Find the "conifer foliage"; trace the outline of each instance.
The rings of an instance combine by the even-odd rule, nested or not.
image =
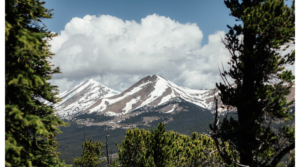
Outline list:
[[[86,141],[82,144],[83,151],[80,158],[78,158],[78,157],[74,159],[74,164],[78,166],[91,167],[95,167],[99,165],[99,164],[104,161],[99,159],[101,158],[103,152],[100,151],[101,148],[102,150],[103,145],[100,141],[96,142],[92,141],[92,139],[88,140],[84,140]]]
[[[192,135],[192,137],[186,136],[187,135],[176,134],[172,131],[165,132],[165,127],[163,123],[159,123],[157,128],[153,131],[146,130],[142,129],[140,130],[137,128],[133,130],[131,129],[126,132],[126,136],[121,145],[116,144],[119,150],[119,158],[114,161],[112,166],[135,167],[133,166],[147,167],[158,166],[156,167],[174,166],[178,167],[183,166],[187,166],[191,167],[195,166],[224,166],[223,162],[219,154],[216,149],[214,141],[210,137],[203,135],[198,135],[195,131]],[[227,148],[228,152],[226,153],[231,154]]]
[[[37,0],[5,0],[5,63],[6,67],[5,76],[5,162],[6,166],[62,166],[65,164],[58,159],[57,144],[55,137],[60,131],[58,127],[66,124],[56,116],[52,107],[42,103],[37,99],[44,99],[50,102],[54,103],[59,100],[54,96],[57,95],[57,88],[46,81],[54,74],[59,72],[59,68],[53,69],[49,61],[53,54],[49,51],[49,47],[46,41],[55,36],[45,29],[45,25],[43,25],[41,19],[51,18],[52,14],[49,10],[43,7],[44,3]]]
[[[224,82],[217,85],[223,103],[229,106],[233,106],[237,108],[238,120],[230,119],[225,118],[220,126],[214,124],[211,128],[213,131],[212,137],[216,140],[220,139],[224,142],[227,142],[237,150],[240,158],[233,161],[229,159],[230,156],[223,152],[219,144],[218,147],[221,155],[228,164],[236,164],[254,167],[255,166],[276,166],[283,157],[294,149],[295,145],[295,139],[294,126],[285,126],[278,130],[271,127],[274,121],[293,118],[289,113],[289,106],[293,101],[287,102],[286,97],[290,92],[293,82],[294,77],[291,71],[285,69],[285,64],[293,64],[295,59],[295,51],[282,56],[278,53],[288,48],[290,43],[294,43],[295,31],[295,10],[294,1],[291,8],[285,5],[283,0],[225,0],[225,5],[231,10],[231,14],[237,21],[241,21],[242,24],[231,27],[225,38],[224,43],[231,55],[230,70],[221,72]],[[234,86],[228,82],[227,76],[234,80]]]

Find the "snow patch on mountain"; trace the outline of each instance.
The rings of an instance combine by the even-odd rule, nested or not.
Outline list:
[[[154,86],[154,91],[152,91],[148,98],[139,106],[141,107],[152,102],[152,101],[156,99],[163,94],[164,91],[168,88],[168,84],[165,79],[162,79],[162,78],[158,76]]]
[[[176,106],[177,105],[173,105],[172,109],[164,113],[169,113],[173,112]]]
[[[109,111],[108,112],[107,111],[105,115],[108,116],[118,116],[123,115],[118,113],[117,113]]]
[[[126,104],[125,108],[122,110],[126,111],[123,113],[126,114],[130,111],[131,111],[132,107],[132,105],[139,101],[141,96],[138,97],[133,99],[127,103]]]
[[[168,96],[163,97],[158,105],[161,105],[167,102],[172,98],[176,97],[174,93],[173,88],[172,91],[171,89],[172,93],[167,95]]]

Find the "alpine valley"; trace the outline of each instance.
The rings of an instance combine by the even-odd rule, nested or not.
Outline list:
[[[92,138],[95,141],[100,141],[106,144],[106,134],[109,140],[108,145],[110,153],[117,153],[115,142],[121,143],[125,136],[127,129],[132,128],[154,129],[159,122],[164,122],[167,131],[172,130],[179,133],[189,135],[193,132],[204,133],[208,133],[209,128],[209,124],[213,123],[215,110],[214,98],[215,96],[219,99],[218,93],[215,89],[207,90],[198,90],[181,87],[175,84],[161,76],[155,75],[151,75],[142,79],[123,92],[119,92],[109,88],[91,79],[87,81],[83,82],[64,92],[58,96],[63,100],[53,106],[60,117],[70,123],[70,126],[60,128],[63,133],[56,136],[59,143],[58,150],[63,153],[59,156],[71,165],[75,156],[80,156],[81,150],[81,143],[86,139]],[[219,103],[217,108],[223,118],[228,108]],[[290,95],[286,98],[291,101],[295,96],[295,88],[293,87]],[[229,115],[235,118],[236,116],[234,108],[229,108]]]

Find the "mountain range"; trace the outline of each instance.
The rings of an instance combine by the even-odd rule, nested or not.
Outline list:
[[[122,117],[126,119],[133,117],[146,112],[152,111],[160,113],[160,115],[167,114],[173,114],[184,111],[188,111],[190,109],[182,105],[183,103],[189,105],[191,104],[214,113],[215,111],[214,97],[220,98],[217,91],[214,89],[199,90],[182,87],[177,85],[161,76],[155,75],[150,75],[140,80],[129,88],[121,92],[111,89],[92,79],[83,82],[64,92],[58,95],[63,100],[53,106],[61,118],[68,120],[75,120],[83,115],[95,115],[99,120],[99,116],[111,117],[121,117],[121,119],[114,119],[114,122],[119,122],[123,121]],[[292,87],[291,94],[287,96],[287,100],[292,100],[295,96],[295,87]],[[221,113],[228,109],[222,108],[222,104],[220,101],[217,108]],[[234,111],[235,109],[231,107],[230,111]],[[104,123],[106,125],[112,121]],[[81,122],[87,122],[87,120]]]
[[[119,92],[109,88],[92,79],[83,82],[64,92],[58,95],[63,100],[53,106],[61,118],[69,120],[81,114],[91,114],[91,113],[108,116],[122,116],[127,115],[136,110],[147,110],[163,106],[160,110],[163,113],[169,113],[182,111],[184,109],[177,104],[182,101],[188,102],[209,110],[214,111],[213,98],[218,93],[213,90],[215,89],[207,90],[201,90],[191,89],[179,86],[161,76],[155,75],[147,76],[136,83],[129,88],[122,92]]]

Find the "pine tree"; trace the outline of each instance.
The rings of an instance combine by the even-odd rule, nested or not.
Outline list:
[[[5,0],[5,64],[6,68],[5,73],[5,166],[64,166],[64,163],[59,160],[58,155],[59,154],[56,150],[58,144],[55,137],[60,131],[57,126],[67,125],[54,114],[53,107],[44,104],[38,99],[43,99],[53,103],[59,100],[54,96],[57,95],[57,88],[46,81],[50,80],[52,75],[59,72],[59,68],[52,69],[49,60],[53,55],[49,50],[47,43],[48,40],[55,36],[45,29],[45,27],[42,23],[41,19],[46,18],[51,18],[52,14],[49,10],[43,7],[44,3],[37,0]]]
[[[150,151],[151,137],[151,133],[147,130],[135,128],[134,130],[132,129],[127,130],[125,138],[120,146],[116,143],[117,148],[119,149],[119,154],[118,152],[119,157],[111,164],[114,166],[113,164],[121,164],[125,167],[142,166],[146,167],[155,166],[154,160],[153,157],[149,157]]]
[[[210,128],[214,131],[212,136],[216,141],[220,139],[227,142],[238,151],[240,160],[230,160],[228,155],[221,150],[221,145],[217,145],[221,155],[228,164],[239,164],[249,166],[276,166],[282,158],[285,155],[295,148],[295,139],[294,126],[285,126],[277,130],[271,127],[275,120],[294,118],[289,113],[289,106],[293,101],[287,102],[286,97],[290,92],[293,82],[294,77],[291,71],[284,69],[285,64],[293,64],[295,59],[295,50],[286,55],[280,55],[279,51],[284,50],[289,47],[289,44],[294,42],[295,32],[295,10],[294,1],[291,8],[285,5],[283,0],[224,0],[225,4],[231,11],[231,15],[235,17],[237,21],[242,21],[243,24],[233,26],[233,27],[228,26],[229,30],[223,42],[231,54],[230,71],[223,71],[222,76],[224,83],[217,84],[217,88],[219,89],[222,102],[226,105],[236,107],[238,118],[237,120],[225,118],[220,127],[215,124]],[[234,86],[228,82],[227,77],[231,77],[234,82]]]
[[[194,132],[191,137],[177,133],[176,135],[173,131],[166,131],[163,123],[159,123],[157,128],[151,131],[142,129],[140,130],[137,128],[133,130],[129,129],[126,133],[125,139],[120,146],[116,143],[119,150],[119,158],[115,160],[112,164],[112,166],[135,167],[135,166],[146,167],[150,167],[155,166],[159,167],[170,166],[187,166],[191,167],[202,166],[224,166],[222,159],[216,149],[215,143],[210,137],[203,135],[199,135]],[[226,144],[227,153],[231,155],[231,150],[228,149],[228,144]],[[237,153],[235,151],[234,155],[235,157]]]
[[[104,161],[99,159],[102,157],[102,152],[99,150],[102,149],[103,145],[100,141],[96,142],[92,141],[92,139],[88,140],[90,141],[87,140],[83,143],[82,144],[83,151],[80,158],[76,157],[74,160],[74,164],[78,166],[91,167],[95,167],[99,165],[99,164],[103,162]]]

